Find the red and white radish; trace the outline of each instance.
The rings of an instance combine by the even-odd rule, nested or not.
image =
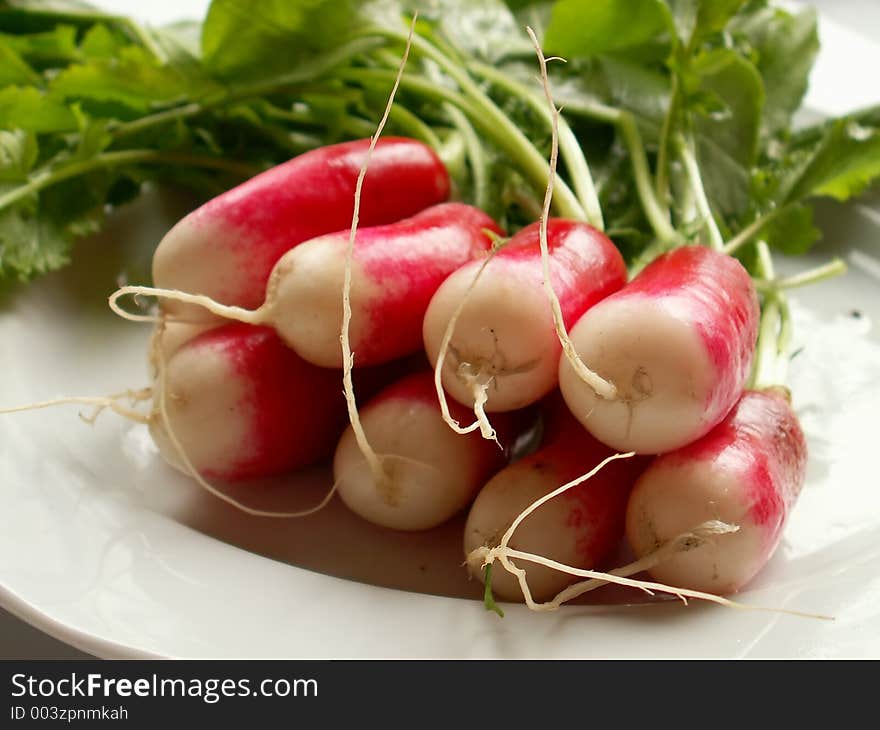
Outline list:
[[[482,488],[471,508],[465,529],[464,546],[470,572],[482,581],[484,572],[478,550],[482,546],[495,547],[518,515],[539,499],[588,471],[612,455],[612,451],[587,433],[559,399],[546,413],[542,444],[539,450],[503,469]],[[544,504],[522,521],[508,544],[511,548],[540,555],[567,565],[583,568],[599,567],[616,548],[623,536],[626,505],[631,487],[645,465],[643,457],[613,461],[593,477]],[[541,565],[524,565],[533,600],[547,600],[556,595],[575,579],[570,575]],[[523,594],[516,576],[497,570],[492,576],[492,588],[495,594],[507,599],[522,600]]]
[[[758,328],[759,306],[753,282],[740,263],[726,254],[697,245],[676,249],[656,259],[625,287],[586,312],[569,333],[579,357],[597,373],[615,385],[618,394],[613,398],[601,398],[575,371],[567,359],[559,363],[559,384],[570,410],[597,439],[618,450],[654,454],[676,449],[704,435],[725,417],[742,393],[752,364]]]
[[[330,453],[345,423],[345,403],[340,393],[340,372],[311,366],[283,344],[271,329],[235,323],[207,331],[177,349],[168,359],[154,389],[154,408],[150,418],[150,432],[164,459],[174,466],[190,473],[168,431],[167,422],[191,466],[204,478],[232,481],[276,474],[309,464]]]
[[[383,474],[377,478],[360,449],[351,426],[340,439],[334,458],[334,475],[339,495],[347,506],[360,516],[375,524],[400,530],[424,530],[443,523],[466,506],[489,476],[504,465],[505,455],[496,444],[481,438],[478,434],[461,435],[453,432],[445,424],[438,409],[432,374],[427,370],[409,376],[385,389],[363,407],[360,413],[360,422],[372,448],[382,464]],[[508,444],[512,444],[522,419],[518,414],[507,414],[498,421],[499,436]],[[460,406],[453,406],[453,414],[460,415],[466,410]]]
[[[803,433],[783,388],[773,388],[762,391],[747,391],[730,414],[705,436],[690,445],[656,458],[638,480],[628,503],[626,532],[630,545],[639,557],[653,552],[659,545],[706,522],[717,521],[739,527],[735,532],[719,535],[693,549],[680,552],[650,568],[649,573],[659,581],[681,587],[720,594],[735,592],[748,583],[767,562],[778,545],[784,524],[804,483],[807,450]]]
[[[459,402],[472,407],[485,392],[485,410],[491,412],[509,411],[535,403],[556,386],[561,346],[544,286],[539,222],[518,231],[486,264],[477,283],[472,285],[483,264],[477,260],[460,268],[444,282],[432,299],[425,316],[423,333],[426,351],[433,364],[441,363],[442,386]],[[593,305],[621,287],[626,282],[626,269],[621,255],[607,237],[586,223],[551,218],[547,223],[550,282],[558,298],[565,327],[571,324]],[[443,346],[448,339],[448,356]]]
[[[434,206],[408,219],[385,226],[358,229],[352,263],[350,297],[352,312],[350,343],[360,365],[378,364],[422,349],[421,329],[425,311],[435,291],[449,274],[489,249],[492,240],[488,233],[501,234],[497,224],[486,214],[474,207],[459,203],[447,203]],[[343,315],[342,308],[345,256],[350,231],[342,231],[306,242],[283,256],[272,275],[267,292],[267,308],[272,301],[272,322],[282,338],[304,358],[323,367],[343,367],[339,338]]]
[[[250,308],[258,308],[264,299],[266,282],[274,265],[283,254],[303,241],[344,228],[351,223],[356,180],[370,147],[369,138],[322,147],[285,162],[212,199],[179,221],[160,242],[153,260],[154,286],[205,295],[224,304]],[[369,177],[364,181],[360,215],[365,226],[383,225],[398,220],[447,199],[450,188],[448,173],[438,156],[422,142],[405,138],[387,138],[379,141],[372,153]],[[195,319],[211,318],[206,309],[173,300],[164,300],[162,309],[178,318]]]
[[[431,207],[403,221],[358,230],[352,257],[350,296],[352,316],[349,336],[360,366],[383,363],[420,350],[423,315],[433,294],[450,273],[490,248],[493,234],[501,233],[497,225],[486,213],[463,203],[445,203]],[[126,293],[158,294],[164,301],[177,300],[202,304],[214,314],[255,325],[271,325],[283,340],[309,362],[324,367],[343,367],[344,359],[339,339],[343,320],[343,295],[350,230],[341,230],[300,244],[282,256],[273,269],[266,286],[264,303],[256,310],[225,306],[200,295],[131,286],[118,290],[110,300],[115,310],[130,318],[140,318],[120,311],[115,299]]]

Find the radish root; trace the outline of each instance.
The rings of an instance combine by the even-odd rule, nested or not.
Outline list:
[[[627,565],[607,571],[612,575],[626,577],[645,571],[680,553],[694,549],[707,543],[715,536],[737,532],[740,526],[712,519],[667,541],[650,553]],[[602,586],[607,585],[608,581],[593,578],[575,583],[565,588],[550,601],[536,605],[536,610],[550,611],[558,609],[562,604]]]
[[[472,293],[475,289],[484,271],[494,256],[506,244],[504,239],[495,242],[480,266],[454,311],[445,329],[434,370],[434,382],[443,419],[452,430],[460,434],[467,434],[479,429],[484,438],[497,441],[496,433],[485,413],[484,406],[488,399],[487,392],[493,376],[483,382],[479,382],[486,376],[482,369],[476,373],[472,372],[473,366],[467,362],[460,362],[454,374],[471,387],[474,397],[474,410],[476,421],[463,428],[458,421],[451,416],[447,398],[442,383],[442,373],[457,323]]]
[[[254,325],[264,324],[268,319],[266,306],[253,310],[249,310],[241,307],[222,304],[205,295],[192,294],[178,290],[174,290],[142,286],[128,285],[118,289],[109,296],[108,303],[112,311],[120,317],[129,321],[142,322],[148,322],[160,324],[171,320],[165,315],[141,315],[130,312],[122,308],[118,302],[121,297],[131,295],[136,299],[141,296],[151,296],[163,299],[167,299],[200,306],[209,312],[225,319],[232,320]],[[173,319],[175,322],[184,320]]]
[[[676,587],[656,582],[633,579],[628,576],[649,568],[679,552],[696,548],[716,536],[738,531],[738,526],[718,521],[709,521],[668,541],[647,556],[626,566],[607,572],[578,568],[538,555],[510,548],[509,543],[519,525],[538,508],[552,499],[590,479],[613,460],[634,457],[634,452],[615,454],[606,458],[589,472],[567,483],[536,500],[516,517],[495,547],[481,546],[467,555],[467,562],[472,563],[479,559],[483,567],[491,566],[496,560],[508,572],[516,577],[528,608],[534,612],[557,610],[561,604],[589,591],[609,583],[636,588],[650,595],[658,592],[671,594],[687,605],[689,598],[703,600],[732,608],[778,612],[802,617],[832,620],[832,617],[784,609],[762,607],[739,603],[718,595]],[[538,564],[573,576],[589,579],[565,588],[553,600],[543,603],[534,601],[528,584],[525,570],[515,565],[511,559]]]
[[[608,401],[617,398],[617,390],[615,386],[587,367],[578,354],[567,332],[563,317],[559,300],[552,286],[547,235],[547,226],[555,181],[558,157],[558,123],[559,111],[553,100],[547,69],[547,62],[537,38],[531,26],[526,29],[534,45],[540,66],[542,83],[546,99],[550,109],[551,127],[551,149],[548,180],[540,220],[540,241],[543,270],[543,283],[552,311],[556,332],[567,359],[583,382],[590,386],[597,395]],[[553,60],[564,60],[554,56]]]
[[[394,83],[381,118],[373,135],[358,176],[355,189],[353,213],[346,253],[342,302],[343,308],[343,319],[340,337],[343,360],[343,385],[349,418],[355,439],[379,487],[389,487],[389,476],[384,467],[381,460],[370,444],[359,417],[352,376],[354,364],[354,354],[351,349],[350,334],[352,311],[350,297],[351,293],[354,247],[358,225],[363,184],[373,151],[386,124],[392,108],[409,55],[415,30],[418,13],[414,13],[406,43]]]
[[[152,398],[152,389],[147,388],[139,390],[129,390],[107,396],[98,396],[94,397],[82,396],[62,397],[9,408],[0,408],[0,414],[23,412],[69,404],[91,405],[95,407],[91,415],[80,414],[80,418],[87,423],[93,424],[102,411],[108,408],[128,420],[144,424],[149,423],[149,417],[133,408],[134,404]],[[124,406],[123,401],[129,401],[132,407]]]

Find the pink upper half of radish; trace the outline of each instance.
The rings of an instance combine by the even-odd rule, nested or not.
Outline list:
[[[370,145],[367,139],[320,147],[275,167],[214,198],[181,220],[160,242],[153,260],[153,275],[155,286],[207,295],[222,303],[256,309],[263,301],[266,281],[274,264],[289,248],[310,239],[351,225],[356,181]],[[372,153],[361,196],[360,223],[365,226],[379,225],[399,220],[448,198],[450,185],[447,171],[437,155],[423,143],[411,139],[388,137],[380,140]],[[210,318],[205,310],[168,301],[162,303],[167,311]]]
[[[664,254],[643,270],[632,282],[588,311],[571,330],[571,338],[584,364],[617,386],[617,399],[601,399],[577,374],[565,359],[560,364],[560,387],[571,410],[598,439],[622,451],[633,450],[640,453],[660,453],[680,447],[702,436],[721,420],[739,398],[750,371],[757,336],[759,305],[752,280],[738,260],[705,247],[689,246]]]
[[[470,294],[455,327],[442,375],[444,386],[457,401],[470,405],[475,401],[469,377],[477,375],[489,384],[487,411],[512,410],[536,402],[556,385],[558,360],[561,350],[547,294],[543,285],[543,272],[538,223],[520,230],[490,261]],[[547,234],[551,283],[560,303],[564,319],[568,325],[594,304],[623,286],[626,279],[625,265],[618,251],[607,237],[587,224],[560,219],[549,219]],[[425,317],[423,333],[426,350],[432,363],[436,363],[447,326],[478,272],[481,262],[475,261],[459,269],[443,283],[431,301]]]
[[[409,218],[391,224],[358,229],[353,251],[350,297],[352,308],[350,343],[358,364],[367,365],[385,362],[421,349],[422,320],[430,299],[446,277],[462,265],[484,254],[492,244],[488,231],[500,233],[497,223],[479,209],[460,203],[444,203],[429,208]],[[285,341],[307,360],[326,367],[342,367],[342,353],[339,340],[343,313],[342,299],[346,257],[350,234],[348,229],[309,240],[287,253],[276,265],[268,284],[266,299],[272,323]]]
[[[706,545],[682,553],[650,570],[656,579],[678,586],[719,593],[738,591],[766,564],[779,542],[787,518],[804,483],[807,451],[804,435],[783,391],[747,391],[730,414],[705,436],[690,445],[656,458],[639,480],[629,501],[626,532],[633,548],[639,556],[653,551],[658,545],[713,519],[738,526],[738,532],[713,537]]]
[[[647,463],[643,456],[612,461],[590,479],[543,504],[518,526],[509,544],[512,548],[546,557],[571,566],[590,569],[599,568],[618,545],[623,535],[627,499],[633,484]],[[588,434],[555,397],[547,407],[542,445],[538,450],[500,471],[481,490],[471,509],[466,526],[464,547],[466,555],[482,545],[494,547],[515,518],[538,499],[590,471],[614,452]],[[527,572],[529,587],[535,600],[548,600],[574,580],[570,575],[543,566],[514,561]],[[493,571],[493,590],[501,597],[522,600],[522,595],[516,578],[499,568]],[[484,577],[479,561],[470,561],[469,568],[476,577]]]
[[[328,454],[345,423],[345,408],[341,394],[341,373],[316,367],[306,362],[283,344],[272,329],[235,323],[210,330],[180,347],[166,362],[165,401],[172,429],[196,469],[205,477],[232,481],[274,474],[306,465]],[[165,423],[157,409],[152,418],[152,432],[163,454],[170,463],[180,466],[182,461],[169,439]]]

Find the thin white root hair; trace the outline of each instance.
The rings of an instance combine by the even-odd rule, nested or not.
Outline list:
[[[658,548],[639,559],[621,567],[610,570],[609,574],[621,577],[626,577],[646,571],[674,556],[701,546],[716,536],[739,531],[739,526],[716,520],[710,520],[661,544]],[[538,605],[539,609],[550,611],[555,610],[564,603],[574,599],[588,592],[608,584],[608,581],[593,578],[575,583],[565,588],[550,601]]]
[[[485,405],[488,400],[488,389],[492,379],[490,378],[484,382],[480,382],[480,376],[468,376],[474,396],[474,412],[483,438],[495,441],[501,448],[501,445],[497,438],[496,432],[491,424],[485,411]]]
[[[164,315],[141,315],[130,312],[122,308],[118,302],[121,297],[131,295],[136,298],[140,296],[151,296],[199,306],[214,314],[226,319],[254,325],[265,324],[268,320],[268,311],[264,306],[254,310],[222,304],[205,295],[191,294],[183,291],[141,286],[127,285],[118,289],[110,295],[108,302],[110,309],[121,318],[131,321],[139,322],[162,323],[168,321],[168,317]]]
[[[146,400],[152,397],[152,391],[149,387],[138,391],[130,390],[107,396],[74,396],[57,398],[9,408],[0,408],[0,414],[23,412],[70,404],[87,405],[96,407],[90,416],[80,414],[80,418],[90,424],[94,422],[103,410],[108,408],[124,418],[139,423],[145,424],[149,423],[149,417],[131,407],[127,407],[120,401],[129,400],[133,406],[137,402]]]
[[[338,482],[334,483],[331,488],[317,505],[300,511],[284,512],[269,511],[253,508],[226,494],[209,483],[195,468],[172,427],[167,408],[167,394],[166,379],[167,371],[164,350],[156,344],[154,351],[157,367],[157,379],[159,392],[158,405],[159,415],[169,439],[186,470],[201,487],[213,496],[230,505],[242,512],[252,516],[285,519],[302,518],[316,513],[325,507],[331,500],[337,490]],[[164,322],[160,322],[160,328],[164,327]]]
[[[525,570],[517,567],[510,562],[512,558],[543,565],[552,569],[575,576],[589,578],[636,588],[652,595],[656,592],[668,593],[680,599],[686,606],[689,598],[715,603],[730,608],[780,613],[806,618],[826,620],[835,620],[831,616],[773,607],[766,607],[736,602],[719,595],[677,587],[650,581],[636,580],[607,573],[577,568],[537,555],[508,548],[506,551],[494,554],[487,548],[487,564],[491,563],[492,558],[496,558],[506,570],[516,576],[528,607],[534,611],[548,610],[541,604],[534,601],[527,584]]]
[[[534,45],[541,69],[541,79],[546,99],[550,109],[551,125],[551,149],[548,180],[540,220],[540,241],[543,271],[543,283],[552,311],[555,329],[566,358],[582,381],[591,387],[597,395],[607,400],[614,400],[617,396],[617,390],[613,383],[606,380],[586,366],[578,354],[566,329],[559,300],[552,286],[551,279],[547,226],[555,181],[558,158],[558,123],[559,111],[553,99],[547,69],[547,61],[532,27],[526,29]]]
[[[479,374],[470,373],[471,363],[459,363],[457,376],[463,379],[472,388],[474,395],[474,410],[476,421],[463,428],[458,421],[451,416],[445,391],[442,384],[442,372],[457,323],[472,293],[475,289],[484,271],[494,256],[504,245],[503,241],[492,247],[458,303],[445,329],[434,370],[434,383],[443,419],[452,430],[460,434],[467,434],[479,429],[484,438],[498,441],[495,432],[485,413],[484,406],[487,401],[487,391],[490,380],[483,384],[479,383]],[[473,378],[470,383],[467,378]]]
[[[380,459],[370,444],[363,427],[359,416],[352,375],[354,364],[354,354],[351,349],[350,334],[352,311],[350,297],[351,293],[354,247],[358,225],[363,184],[373,151],[388,120],[410,51],[415,30],[418,13],[414,13],[407,40],[395,80],[382,116],[372,137],[356,182],[352,220],[346,252],[342,301],[343,309],[343,319],[340,337],[343,360],[343,383],[349,418],[355,439],[377,483],[382,484],[387,482],[388,476]]]
[[[489,566],[497,560],[505,570],[516,577],[528,608],[534,611],[548,611],[557,609],[562,603],[596,587],[610,583],[636,588],[650,595],[659,592],[671,594],[687,605],[689,598],[702,600],[733,608],[779,612],[803,617],[827,619],[832,617],[783,609],[761,607],[738,603],[714,594],[671,586],[656,582],[633,579],[626,576],[648,568],[682,549],[689,539],[705,542],[712,537],[737,531],[740,527],[717,521],[710,521],[702,524],[693,530],[670,540],[649,556],[615,571],[605,572],[579,568],[567,565],[543,556],[514,549],[508,545],[517,528],[528,516],[545,503],[591,478],[609,463],[617,459],[633,457],[634,452],[615,454],[606,458],[590,471],[536,500],[516,517],[495,547],[482,546],[472,551],[467,557],[468,564],[480,559],[483,567]],[[538,564],[557,571],[589,580],[589,588],[586,582],[570,586],[547,603],[539,603],[534,600],[527,581],[526,571],[513,563],[512,559]],[[690,545],[685,549],[692,549],[700,545]]]
[[[538,499],[530,505],[517,516],[502,537],[498,547],[503,550],[508,548],[509,541],[520,524],[531,514],[545,503],[589,480],[610,463],[616,460],[635,457],[635,452],[615,453],[606,458],[590,471],[570,481]]]

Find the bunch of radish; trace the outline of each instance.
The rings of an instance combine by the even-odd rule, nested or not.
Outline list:
[[[771,558],[805,477],[806,446],[783,383],[765,379],[769,348],[759,346],[759,332],[773,329],[779,295],[765,295],[763,314],[754,282],[738,260],[716,248],[685,244],[661,255],[630,280],[621,253],[599,228],[582,221],[548,217],[552,172],[543,216],[509,237],[484,211],[450,199],[450,176],[434,151],[413,139],[373,138],[324,147],[280,165],[206,203],[176,224],[160,242],[153,261],[154,287],[125,286],[111,297],[111,307],[128,318],[159,322],[151,346],[154,381],[146,395],[153,403],[145,421],[163,458],[213,491],[212,483],[286,474],[332,456],[333,488],[352,511],[378,526],[401,530],[428,530],[469,509],[462,539],[468,571],[483,581],[498,562],[492,588],[502,597],[550,608],[610,581],[702,598],[739,591]],[[157,296],[159,315],[132,315],[117,303],[124,294]],[[635,561],[604,572],[625,536]],[[113,397],[100,404],[138,418]],[[646,570],[658,583],[628,577]]]

